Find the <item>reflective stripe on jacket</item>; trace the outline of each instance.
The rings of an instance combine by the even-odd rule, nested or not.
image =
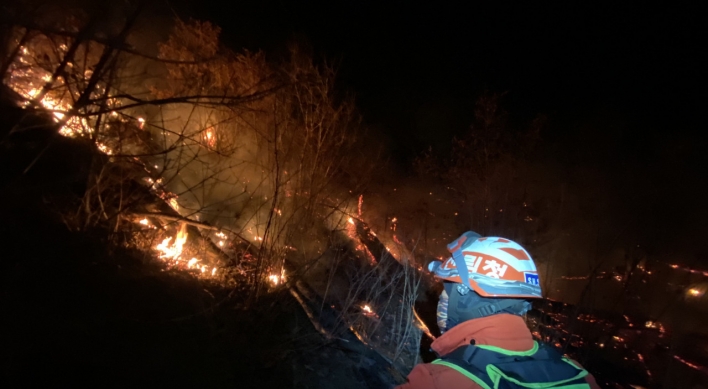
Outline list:
[[[482,348],[515,352],[528,353],[532,351],[536,345],[531,334],[524,321],[521,317],[507,314],[499,314],[487,317],[468,321],[455,326],[433,342],[432,348],[439,355],[446,356],[461,348],[469,345],[473,339],[476,346],[491,346]],[[445,363],[435,362],[430,364],[419,364],[408,374],[408,383],[398,386],[397,389],[471,389],[486,388],[459,370]],[[591,374],[579,378],[576,382],[584,386],[594,389],[599,387]],[[571,364],[581,372],[582,368],[573,361],[566,361]],[[561,386],[566,386],[576,384],[569,381]],[[484,382],[484,378],[479,381]]]

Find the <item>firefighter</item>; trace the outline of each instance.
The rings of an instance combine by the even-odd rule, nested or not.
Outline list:
[[[542,297],[537,269],[529,253],[520,245],[510,240],[497,237],[483,237],[469,230],[447,246],[452,256],[443,262],[435,261],[429,265],[429,270],[444,283],[444,290],[440,296],[437,313],[438,324],[442,335],[432,343],[432,349],[440,358],[431,363],[417,365],[408,376],[408,382],[395,389],[430,389],[523,388],[530,389],[551,388],[580,389],[599,388],[593,377],[577,363],[563,356],[551,347],[535,341],[523,318],[532,305],[528,300]]]

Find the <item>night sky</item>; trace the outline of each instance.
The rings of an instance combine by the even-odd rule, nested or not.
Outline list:
[[[404,160],[430,145],[444,152],[452,136],[465,132],[471,121],[473,101],[484,91],[507,92],[503,105],[521,125],[539,113],[547,114],[555,124],[545,134],[550,139],[562,138],[585,122],[601,123],[594,130],[601,136],[607,133],[625,143],[653,147],[664,142],[662,134],[683,137],[702,125],[705,57],[705,11],[697,7],[650,7],[646,5],[554,4],[492,2],[474,5],[449,2],[371,1],[261,1],[219,2],[206,0],[184,7],[184,15],[211,20],[222,27],[224,43],[234,48],[264,49],[268,53],[277,53],[291,39],[310,41],[317,56],[338,64],[340,89],[353,93],[366,122],[387,136],[393,152]]]

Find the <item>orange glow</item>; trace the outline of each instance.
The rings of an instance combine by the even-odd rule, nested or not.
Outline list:
[[[170,207],[176,211],[179,211],[179,204],[176,198],[173,197],[168,200],[168,205],[169,203]]]
[[[687,294],[691,297],[699,297],[703,296],[704,292],[701,290],[697,288],[690,288],[687,292]]]
[[[211,128],[206,129],[203,135],[204,141],[208,147],[213,148],[215,148],[217,143],[217,137],[215,133],[213,128],[209,127]]]
[[[276,286],[285,282],[286,282],[286,278],[285,271],[283,268],[280,275],[276,274],[272,274],[268,276],[268,280],[270,281],[273,286]]]
[[[698,370],[702,370],[706,368],[690,362],[676,355],[674,355],[673,358],[687,366],[693,369]]]

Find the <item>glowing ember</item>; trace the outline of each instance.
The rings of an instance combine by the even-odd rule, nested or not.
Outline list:
[[[139,221],[139,223],[143,225],[149,225],[149,223],[148,219],[145,218]]]
[[[418,327],[418,328],[422,330],[424,334],[426,334],[430,339],[435,340],[436,338],[431,332],[429,328],[427,326],[422,320],[417,313],[417,312],[414,308],[413,311],[415,319],[415,322]]]
[[[690,362],[676,355],[674,355],[673,358],[687,366],[693,369],[698,370],[705,370],[706,368]]]
[[[212,148],[216,148],[217,139],[213,129],[212,128],[208,128],[204,133],[203,135],[204,141],[208,147]]]
[[[697,288],[690,288],[687,292],[687,294],[691,297],[699,297],[703,296],[704,292],[701,290]]]
[[[170,198],[168,202],[172,209],[176,210],[174,211],[179,211],[179,206],[178,202],[176,198]]]
[[[269,275],[268,277],[269,281],[274,285],[272,286],[276,286],[285,282],[286,280],[285,270],[283,268],[280,275],[274,274]]]
[[[194,267],[194,265],[196,265],[199,260],[197,258],[193,258],[188,261],[187,267],[190,268]]]
[[[353,225],[355,224],[353,220],[353,218],[349,217],[348,219],[348,223],[352,224]]]

